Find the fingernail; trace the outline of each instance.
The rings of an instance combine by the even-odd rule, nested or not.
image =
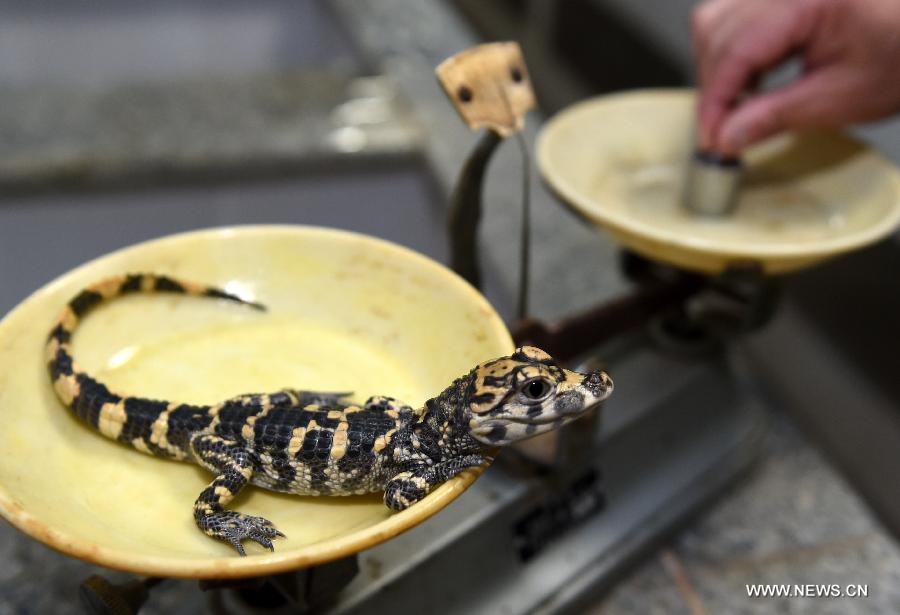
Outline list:
[[[722,153],[728,155],[735,155],[748,144],[748,134],[745,126],[737,123],[732,125],[726,125],[721,132],[720,137],[719,148]]]
[[[698,145],[700,150],[706,150],[710,149],[712,139],[710,138],[709,131],[706,127],[700,125],[698,132]]]

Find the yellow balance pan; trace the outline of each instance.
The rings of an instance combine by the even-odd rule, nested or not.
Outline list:
[[[598,97],[575,105],[559,113],[542,129],[537,146],[537,160],[544,178],[563,200],[638,253],[655,260],[706,273],[718,273],[734,262],[751,261],[761,264],[767,273],[782,273],[808,266],[824,259],[875,242],[890,233],[900,221],[900,177],[891,163],[851,137],[832,132],[779,136],[744,153],[745,175],[735,212],[720,218],[702,217],[683,210],[680,204],[687,163],[692,153],[695,97],[692,90],[648,90]]]
[[[250,487],[235,500],[234,508],[272,520],[288,537],[277,541],[275,554],[248,542],[248,557],[240,558],[229,545],[206,537],[194,525],[190,506],[211,476],[194,465],[149,457],[104,438],[75,420],[54,397],[41,350],[49,327],[67,300],[83,287],[105,276],[127,272],[158,272],[213,284],[270,306],[266,314],[216,300],[166,295],[131,296],[119,299],[88,315],[73,339],[74,353],[84,368],[118,391],[171,400],[212,403],[238,394],[293,387],[327,391],[353,391],[357,401],[371,394],[390,394],[418,406],[480,361],[511,352],[513,343],[501,319],[481,295],[446,268],[408,249],[366,236],[311,227],[265,226],[217,229],[173,236],[129,247],[79,267],[37,291],[0,322],[0,513],[20,530],[62,552],[94,563],[143,574],[173,577],[231,578],[269,574],[328,561],[375,545],[429,518],[462,493],[477,477],[470,471],[444,484],[417,505],[394,515],[382,504],[381,495],[319,498],[282,495]]]

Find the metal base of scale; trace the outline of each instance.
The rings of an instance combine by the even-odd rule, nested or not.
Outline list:
[[[309,612],[334,614],[427,612],[476,614],[573,612],[608,587],[628,564],[716,494],[756,459],[765,429],[765,414],[738,370],[725,354],[691,360],[660,354],[640,335],[602,352],[618,387],[596,424],[598,446],[579,463],[562,468],[538,469],[509,451],[455,503],[424,524],[380,546],[314,571],[347,578],[359,567],[354,579],[332,599],[310,600],[308,578],[306,598],[295,594],[286,608],[292,612],[318,602]],[[213,599],[218,611],[230,613],[277,612],[248,606],[234,590],[225,590]]]

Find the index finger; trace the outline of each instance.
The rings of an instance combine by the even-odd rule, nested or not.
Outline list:
[[[702,85],[698,110],[701,133],[709,142],[714,141],[723,120],[737,104],[740,97],[761,72],[770,68],[789,55],[809,37],[812,21],[802,2],[773,2],[756,0],[753,5],[754,11],[735,14],[740,24],[730,24],[729,30],[737,33],[732,36],[720,38],[720,45],[708,51],[712,55],[705,81]]]

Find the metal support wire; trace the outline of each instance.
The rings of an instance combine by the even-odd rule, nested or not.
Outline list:
[[[528,147],[522,132],[518,132],[517,138],[522,158],[522,190],[521,194],[522,210],[522,216],[520,240],[520,260],[518,305],[517,316],[519,320],[526,318],[528,313],[529,283],[530,275],[530,220],[531,216],[530,197],[531,182],[530,177],[531,162]]]

